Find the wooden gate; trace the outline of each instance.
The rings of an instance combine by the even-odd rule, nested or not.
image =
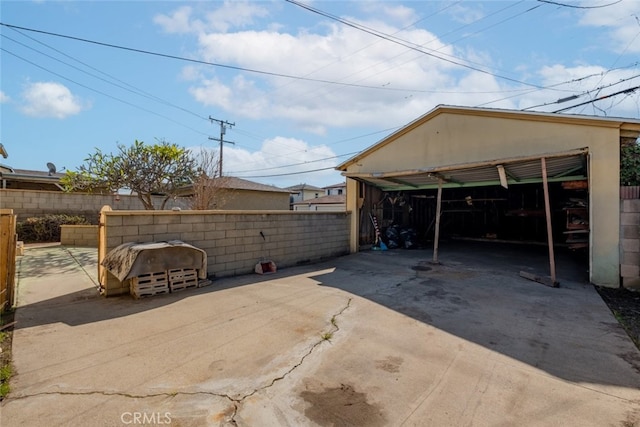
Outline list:
[[[107,244],[106,231],[106,213],[112,210],[110,206],[104,205],[100,211],[99,227],[98,234],[98,279],[100,286],[100,290],[104,289],[107,284],[107,270],[102,264],[103,259],[106,257]]]
[[[15,274],[16,252],[17,241],[16,230],[16,217],[11,209],[0,209],[0,313],[13,307],[15,300]]]

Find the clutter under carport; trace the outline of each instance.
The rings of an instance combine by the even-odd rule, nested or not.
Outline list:
[[[128,280],[131,294],[137,298],[169,293],[192,288],[200,287],[210,283],[207,279],[207,254],[203,250],[178,240],[143,243],[131,242],[125,243],[115,248],[107,254],[102,263],[104,267],[123,283]]]

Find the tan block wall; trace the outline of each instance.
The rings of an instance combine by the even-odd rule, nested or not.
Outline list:
[[[263,259],[273,260],[279,268],[314,262],[349,253],[349,238],[350,212],[333,213],[278,211],[183,211],[179,212],[165,211],[112,211],[105,213],[106,253],[123,243],[179,240],[207,251],[208,276],[221,277],[252,273],[256,264]],[[102,285],[107,296],[128,293],[129,289],[109,273],[107,283]]]
[[[30,217],[37,217],[49,214],[85,215],[91,221],[97,222],[100,210],[103,206],[108,205],[115,210],[136,210],[143,209],[143,205],[136,196],[120,195],[118,201],[114,195],[107,195],[80,193],[71,193],[28,190],[0,189],[0,209],[12,209],[17,216],[18,222]],[[165,209],[170,209],[177,204],[172,200],[168,201]],[[158,197],[154,199],[157,208],[161,207],[162,198]]]
[[[61,225],[61,245],[71,246],[98,247],[98,225]]]
[[[640,199],[621,200],[621,207],[620,252],[621,256],[620,273],[622,280],[622,286],[630,288],[640,288]]]

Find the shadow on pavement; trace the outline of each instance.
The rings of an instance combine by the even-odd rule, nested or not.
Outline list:
[[[553,288],[521,278],[518,273],[523,270],[540,275],[548,275],[549,265],[546,248],[503,245],[474,242],[452,242],[441,247],[440,265],[431,265],[432,251],[367,251],[340,259],[334,272],[312,277],[326,286],[335,287],[364,298],[463,339],[545,371],[556,377],[575,382],[607,384],[640,389],[640,353],[587,279],[585,260],[572,252],[557,253],[559,288]],[[415,337],[420,341],[430,337]]]
[[[127,316],[169,305],[203,293],[217,292],[285,277],[306,276],[320,282],[318,286],[330,286],[364,298],[459,338],[507,356],[559,378],[574,382],[607,384],[640,389],[640,354],[593,287],[588,283],[585,260],[570,253],[558,252],[557,257],[559,288],[552,288],[519,277],[520,270],[540,275],[548,274],[547,248],[473,242],[451,242],[440,245],[440,265],[431,265],[432,250],[414,250],[366,251],[311,265],[287,268],[270,275],[252,275],[215,279],[210,286],[137,300],[129,296],[103,298],[89,280],[73,291],[19,307],[18,329],[60,322],[72,326]],[[40,286],[56,286],[51,282],[78,273],[78,263],[87,273],[96,266],[90,255],[67,256],[60,254],[23,265]],[[58,273],[54,279],[47,272],[53,265]],[[415,340],[431,339],[416,335]]]

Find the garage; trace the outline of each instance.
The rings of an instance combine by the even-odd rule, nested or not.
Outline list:
[[[636,139],[640,134],[640,120],[447,106],[440,106],[380,141],[337,167],[347,178],[347,209],[359,214],[352,216],[351,239],[352,253],[370,246],[375,242],[375,231],[370,218],[375,217],[380,226],[383,238],[394,247],[433,246],[434,261],[438,261],[438,244],[446,239],[491,241],[496,244],[545,245],[549,250],[550,276],[554,279],[554,251],[560,248],[582,254],[591,282],[601,286],[618,287],[620,282],[620,200],[619,196],[620,144],[627,139]]]

